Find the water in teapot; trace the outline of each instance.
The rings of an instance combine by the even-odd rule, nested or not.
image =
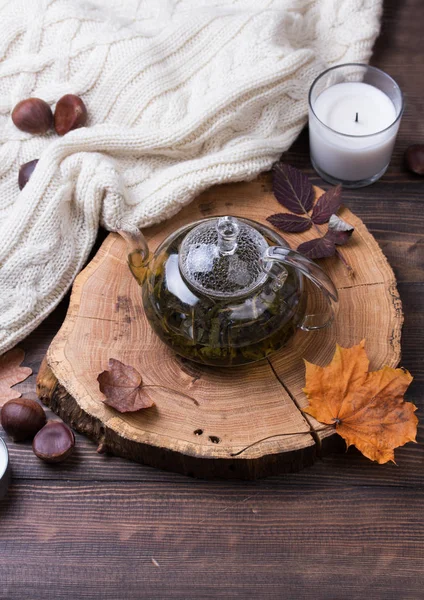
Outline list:
[[[156,334],[179,355],[204,364],[222,366],[235,366],[263,359],[286,344],[305,314],[305,301],[303,291],[303,278],[294,268],[287,266],[279,270],[281,277],[270,277],[262,269],[259,255],[249,258],[248,247],[241,248],[243,261],[230,253],[220,259],[215,256],[209,256],[207,251],[198,252],[199,244],[191,243],[190,265],[192,285],[184,275],[181,253],[185,253],[187,228],[183,228],[158,249],[150,264],[150,268],[143,285],[143,302],[146,314]],[[204,263],[215,259],[212,281],[205,276],[210,266]],[[276,244],[276,239],[272,239],[265,234],[266,228],[262,228],[261,237],[270,246]],[[208,284],[214,287],[214,293],[209,293]],[[245,285],[245,293],[236,293]],[[243,243],[243,238],[239,235],[239,243]]]

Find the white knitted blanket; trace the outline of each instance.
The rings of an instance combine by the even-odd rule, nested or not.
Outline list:
[[[368,61],[378,31],[382,0],[0,0],[0,339],[0,355],[30,333],[58,304],[89,255],[100,223],[109,230],[146,226],[170,217],[209,185],[252,178],[267,168],[289,147],[306,122],[308,89],[316,75],[331,64]],[[11,122],[10,113],[17,102],[30,96],[42,98],[52,105],[65,93],[81,95],[89,111],[89,125],[60,138],[54,133],[36,137],[19,131]],[[40,159],[29,183],[20,193],[17,182],[19,165],[35,158]]]

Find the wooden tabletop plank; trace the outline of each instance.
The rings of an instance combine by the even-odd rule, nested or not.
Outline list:
[[[259,488],[179,479],[178,485],[165,489],[153,483],[119,485],[102,483],[85,484],[49,482],[18,483],[13,486],[3,512],[0,548],[1,598],[16,600],[26,597],[31,581],[31,600],[82,598],[124,599],[213,598],[300,598],[304,600],[338,598],[389,598],[418,600],[422,595],[424,560],[424,524],[419,517],[424,501],[424,489],[412,494],[408,490],[363,486],[307,489],[289,484],[273,490],[266,483]],[[18,529],[26,535],[16,536]]]

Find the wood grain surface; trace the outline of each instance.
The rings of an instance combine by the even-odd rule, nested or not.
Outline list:
[[[354,451],[331,455],[302,472],[253,482],[204,482],[95,453],[95,445],[78,434],[76,454],[65,465],[44,465],[32,454],[29,444],[9,444],[14,478],[8,497],[0,502],[0,600],[136,599],[199,598],[354,600],[419,600],[424,595],[424,470],[423,427],[419,427],[419,443],[396,450],[397,465],[377,466]],[[424,180],[408,173],[403,166],[403,152],[410,143],[424,142],[424,45],[422,41],[424,21],[422,0],[386,0],[382,31],[372,63],[393,75],[405,92],[407,104],[391,166],[381,181],[363,190],[344,192],[348,207],[364,221],[379,242],[395,272],[405,315],[402,339],[402,363],[415,377],[406,397],[417,404],[419,419],[424,419]],[[66,301],[22,344],[27,353],[25,363],[37,371],[49,345],[65,317]],[[326,187],[311,169],[305,131],[284,159],[307,172],[316,184]],[[19,388],[35,399],[35,374]]]
[[[350,241],[341,251],[351,270],[336,256],[319,262],[337,287],[339,297],[332,326],[316,332],[297,331],[286,347],[262,361],[236,368],[210,368],[181,359],[158,338],[148,323],[143,307],[140,288],[130,273],[127,263],[128,248],[124,239],[118,234],[109,235],[94,258],[78,276],[74,284],[66,319],[51,344],[37,380],[37,391],[40,399],[71,426],[100,444],[103,451],[156,467],[202,478],[254,479],[282,473],[298,471],[333,449],[333,443],[321,441],[335,434],[301,410],[306,404],[304,359],[316,364],[327,364],[334,354],[336,342],[348,348],[366,338],[366,349],[372,370],[397,366],[400,358],[400,342],[403,313],[393,271],[374,238],[358,217],[344,207],[338,214],[356,230]],[[269,173],[254,181],[213,187],[202,194],[172,220],[144,231],[151,253],[175,230],[198,219],[231,213],[267,225],[266,217],[282,209],[273,195]],[[123,415],[105,405],[97,381],[98,374],[107,367],[111,357],[134,367],[142,374],[145,384],[156,386],[149,390],[156,404],[154,409]],[[309,284],[306,313],[318,314],[327,310],[322,294]],[[285,238],[292,247],[316,237],[315,229],[299,234],[286,234]],[[324,191],[315,188],[317,198]]]

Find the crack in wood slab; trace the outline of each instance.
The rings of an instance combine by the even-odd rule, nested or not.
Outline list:
[[[384,285],[388,282],[381,281],[377,281],[379,282],[368,282],[357,284],[339,286],[335,285],[338,291],[349,289],[354,289],[362,287],[370,287]]]
[[[276,378],[301,414],[301,415],[309,426],[310,429],[309,432],[304,432],[310,434],[316,445],[318,454],[320,453],[322,446],[321,440],[312,423],[308,417],[307,413],[304,412],[298,403],[296,399],[288,387],[280,376],[275,369],[273,365],[269,359],[267,359],[273,373]]]

